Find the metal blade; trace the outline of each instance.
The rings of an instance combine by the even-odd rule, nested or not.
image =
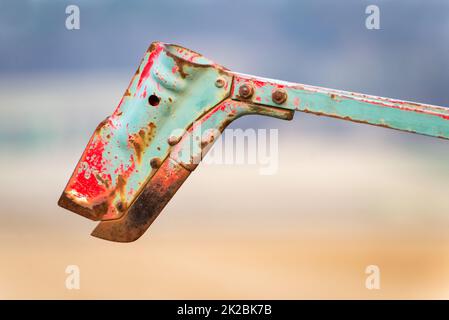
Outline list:
[[[91,234],[93,236],[107,240],[119,242],[131,242],[137,240],[148,228],[157,217],[162,210],[190,174],[190,171],[186,169],[171,159],[167,158],[149,182],[125,215],[119,219],[100,222]]]

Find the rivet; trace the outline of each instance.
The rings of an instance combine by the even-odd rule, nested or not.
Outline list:
[[[226,80],[223,78],[222,77],[218,78],[215,82],[215,86],[219,88],[221,88],[225,86],[226,84]]]
[[[239,96],[244,99],[248,99],[253,95],[254,91],[253,87],[251,85],[247,84],[244,84],[240,86],[239,91]]]
[[[123,203],[120,201],[118,201],[116,205],[116,207],[119,212],[123,212],[125,208],[124,207]]]
[[[161,159],[160,159],[156,157],[150,160],[150,166],[154,169],[156,169],[160,167],[162,163]]]
[[[272,94],[272,98],[273,102],[277,104],[281,104],[285,102],[287,99],[287,92],[283,89],[276,89]]]
[[[173,135],[169,137],[167,141],[170,146],[173,146],[177,144],[181,140],[181,136],[175,136]]]

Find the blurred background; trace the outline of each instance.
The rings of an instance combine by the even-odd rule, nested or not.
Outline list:
[[[263,176],[255,165],[200,165],[140,241],[128,244],[110,243],[89,236],[96,224],[55,205],[96,125],[114,110],[149,44],[157,40],[184,45],[231,69],[261,76],[438,105],[449,106],[449,2],[437,0],[420,1],[244,0],[238,2],[205,0],[107,1],[14,1],[0,0],[0,299],[22,298],[95,299],[102,298],[223,299],[394,298],[449,298],[449,145],[447,141],[300,113],[291,121],[250,117],[235,122],[230,128],[279,128],[279,169],[276,175]],[[78,265],[81,272],[81,290],[66,290],[66,265]],[[67,30],[65,8],[72,3],[80,8],[80,30]],[[380,30],[367,30],[365,8],[372,3],[380,8]],[[365,268],[371,264],[380,267],[380,290],[367,290]]]

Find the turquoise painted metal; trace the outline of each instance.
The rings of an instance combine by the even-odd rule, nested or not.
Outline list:
[[[439,107],[268,79],[232,72],[191,50],[179,46],[155,42],[150,46],[116,110],[99,125],[92,136],[59,201],[59,205],[93,220],[101,221],[92,234],[111,241],[128,242],[138,239],[146,230],[200,161],[210,147],[229,123],[244,115],[256,114],[291,120],[295,111],[301,111],[449,139],[449,108]]]
[[[448,108],[391,99],[306,85],[285,82],[261,78],[236,73],[234,88],[232,94],[232,99],[239,99],[239,91],[242,86],[248,85],[254,88],[255,92],[250,100],[253,103],[299,111],[339,118],[347,120],[380,126],[442,138],[449,138],[449,112]],[[284,90],[287,96],[286,101],[281,104],[276,104],[271,97],[276,90]]]

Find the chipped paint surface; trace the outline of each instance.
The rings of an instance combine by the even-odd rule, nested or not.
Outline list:
[[[117,108],[112,115],[102,122],[95,131],[60,200],[60,204],[94,220],[104,220],[117,219],[123,215],[157,169],[149,165],[153,158],[164,159],[168,156],[170,146],[167,143],[167,138],[174,129],[187,129],[192,122],[229,95],[229,87],[217,88],[214,83],[218,77],[225,77],[228,83],[232,83],[231,76],[224,74],[222,68],[214,66],[212,62],[180,47],[154,43],[147,52]],[[153,94],[158,105],[151,105],[149,99]]]
[[[139,195],[133,205],[128,211],[127,214],[118,219],[103,221],[99,224],[92,233],[92,235],[102,239],[120,242],[131,242],[137,240],[148,228],[186,179],[187,179],[191,172],[173,160],[167,159],[152,178],[151,183],[148,183],[144,189]]]
[[[440,107],[274,80],[234,73],[193,51],[177,46],[156,42],[150,46],[116,110],[97,127],[59,201],[59,205],[93,220],[102,220],[92,234],[97,237],[113,241],[128,242],[136,240],[143,234],[194,169],[221,133],[231,122],[244,115],[256,114],[291,120],[295,111],[301,111],[449,139],[449,109]]]
[[[210,148],[219,136],[230,123],[242,116],[254,114],[273,117],[285,120],[291,120],[293,117],[293,111],[279,108],[262,106],[235,101],[228,99],[213,108],[198,121],[193,124],[186,133],[181,140],[173,149],[170,154],[170,158],[181,164],[190,170],[194,170]]]
[[[234,80],[235,84],[232,95],[233,99],[271,106],[275,106],[292,110],[339,118],[347,120],[369,124],[416,133],[437,137],[449,139],[449,112],[448,108],[367,95],[300,84],[298,84],[235,73]],[[254,89],[254,94],[250,100],[239,97],[239,88],[244,84],[251,84]],[[273,102],[272,96],[276,89],[285,90],[288,96],[287,101],[280,105]]]

